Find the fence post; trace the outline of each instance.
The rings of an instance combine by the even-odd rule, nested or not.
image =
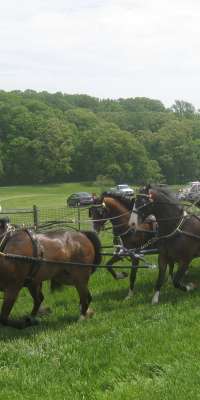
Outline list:
[[[80,232],[81,227],[80,216],[80,208],[78,204],[78,228]]]
[[[38,209],[36,205],[33,205],[33,213],[34,225],[36,229],[38,228],[39,224],[39,214]]]

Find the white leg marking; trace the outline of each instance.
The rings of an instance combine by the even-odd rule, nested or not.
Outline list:
[[[195,287],[196,287],[194,283],[191,282],[187,284],[186,287],[187,291],[191,291],[195,289]]]
[[[88,308],[87,312],[86,313],[87,317],[90,318],[95,314],[95,312],[92,308]]]
[[[82,315],[80,315],[79,320],[80,322],[86,320],[86,316]]]
[[[125,300],[128,300],[132,298],[134,293],[132,289],[129,288],[129,290],[128,294],[125,298]]]
[[[160,291],[156,291],[152,299],[152,305],[154,305],[159,303],[159,299]]]

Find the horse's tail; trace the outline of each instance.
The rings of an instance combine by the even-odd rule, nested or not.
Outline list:
[[[80,231],[87,236],[87,237],[92,243],[95,249],[95,253],[94,266],[93,273],[96,270],[97,266],[101,263],[102,259],[101,248],[101,243],[98,236],[96,232],[92,231]]]

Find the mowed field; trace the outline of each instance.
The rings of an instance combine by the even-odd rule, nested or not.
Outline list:
[[[128,279],[121,281],[114,281],[111,275],[104,270],[97,270],[90,280],[90,289],[93,296],[92,306],[95,310],[95,316],[88,321],[77,322],[79,315],[78,297],[74,288],[65,287],[63,291],[50,294],[48,283],[44,284],[45,304],[51,307],[52,313],[48,316],[41,318],[38,326],[22,330],[0,327],[0,399],[9,400],[34,399],[83,400],[147,400],[168,399],[193,400],[200,399],[200,288],[188,294],[174,289],[170,281],[166,281],[158,306],[151,306],[151,299],[158,270],[139,270],[136,285],[134,299],[124,301],[128,288]],[[69,194],[75,191],[84,190],[94,191],[94,187],[78,184],[58,184],[58,185],[11,187],[0,188],[0,202],[3,207],[30,207],[34,204],[48,207],[64,205]],[[27,290],[23,288],[12,313],[12,317],[19,317],[28,313],[33,305]],[[188,280],[200,282],[200,260],[196,259],[191,266]],[[111,235],[103,233],[101,237],[103,244],[112,244]],[[156,257],[151,257],[149,261],[156,262]]]

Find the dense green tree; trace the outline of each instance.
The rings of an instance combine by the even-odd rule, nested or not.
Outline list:
[[[130,133],[121,130],[115,125],[106,123],[102,123],[93,129],[82,132],[80,136],[76,147],[76,151],[72,160],[72,170],[74,171],[73,178],[84,180],[86,176],[89,180],[93,180],[99,175],[108,176],[119,182],[123,182],[123,181],[139,183],[141,180],[145,181],[153,178],[154,174],[158,175],[159,167],[155,160],[149,169],[149,163],[150,161],[143,145],[138,142]]]
[[[181,100],[175,100],[175,102],[172,106],[171,108],[180,118],[185,117],[191,117],[195,112],[195,108],[191,103]]]
[[[83,94],[72,94],[37,92],[29,89],[23,92],[19,90],[8,92],[0,90],[0,184],[52,182],[71,180],[96,180],[98,176],[102,176],[111,181],[137,183],[148,181],[165,181],[169,183],[179,183],[200,178],[200,114],[196,112],[193,104],[177,99],[170,109],[166,109],[160,101],[141,97],[122,99],[100,99]]]
[[[172,184],[185,182],[196,179],[200,176],[199,147],[193,138],[192,129],[192,124],[182,121],[171,121],[159,131],[155,134],[149,133],[145,133],[143,140],[150,157],[154,157],[157,161],[161,169],[163,176],[165,176],[167,182]]]
[[[49,121],[45,127],[42,127],[35,138],[30,138],[22,136],[11,138],[6,145],[7,149],[3,158],[5,173],[4,181],[7,181],[12,184],[18,183],[23,184],[32,182],[33,183],[53,182],[65,180],[71,171],[70,163],[73,150],[72,141],[72,132],[64,125],[60,124],[60,121],[54,119]]]

